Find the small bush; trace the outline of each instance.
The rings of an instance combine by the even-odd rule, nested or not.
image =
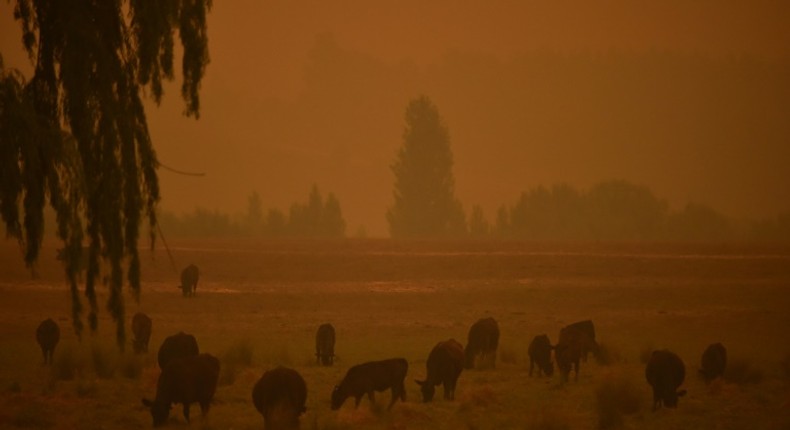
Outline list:
[[[99,343],[93,343],[91,346],[91,356],[93,367],[97,377],[101,379],[109,379],[113,377],[116,369],[116,354],[113,349],[110,348]]]
[[[595,356],[597,363],[600,365],[608,366],[623,361],[620,352],[616,348],[611,345],[603,343],[599,343]]]
[[[654,349],[652,346],[644,346],[640,351],[639,357],[640,363],[645,364],[648,362],[651,356]]]
[[[228,348],[223,355],[223,364],[235,364],[243,366],[248,366],[252,365],[253,357],[253,348],[248,338],[235,343]]]
[[[527,430],[569,430],[570,426],[567,422],[566,418],[563,415],[549,409],[545,409],[532,416],[526,427]]]
[[[762,382],[764,376],[762,371],[753,367],[749,361],[745,359],[735,359],[729,361],[725,370],[724,379],[729,382],[741,385],[748,384],[757,384]]]
[[[638,412],[641,407],[642,399],[641,392],[630,380],[620,376],[608,375],[596,389],[596,407],[598,415],[598,427],[601,429],[607,429],[621,427],[623,423],[622,416]]]
[[[518,364],[518,354],[513,349],[507,348],[500,348],[499,356],[499,360],[504,364]]]
[[[73,380],[79,373],[81,375],[84,364],[69,344],[57,349],[57,352],[55,353],[51,367],[51,377],[53,381],[62,380]]]
[[[219,385],[231,385],[235,382],[236,376],[241,368],[251,366],[253,359],[253,348],[248,338],[235,343],[228,348],[222,356],[222,360],[221,371],[219,381]]]
[[[144,361],[143,357],[133,354],[125,354],[120,357],[120,362],[118,366],[121,375],[126,378],[131,379],[137,379],[141,376],[144,365]]]
[[[78,397],[85,398],[92,398],[96,397],[98,389],[96,384],[93,380],[79,379],[75,387]]]
[[[50,408],[45,405],[38,402],[35,402],[30,404],[26,404],[14,414],[10,420],[10,423],[14,426],[20,428],[49,428],[55,426],[55,420]]]
[[[782,370],[782,376],[783,376],[785,380],[790,380],[790,354],[789,352],[780,363],[780,366]]]

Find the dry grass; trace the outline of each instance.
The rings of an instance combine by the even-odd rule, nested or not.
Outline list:
[[[618,417],[625,428],[779,428],[790,422],[786,379],[777,363],[790,367],[786,345],[769,339],[783,339],[790,322],[790,252],[713,246],[689,249],[660,246],[496,243],[347,241],[335,242],[260,242],[218,241],[179,241],[170,244],[178,262],[191,261],[201,267],[201,288],[195,299],[183,299],[164,249],[143,260],[143,294],[139,305],[129,298],[127,315],[142,310],[154,320],[149,354],[136,356],[115,350],[112,321],[103,312],[96,337],[78,342],[69,326],[70,310],[61,268],[45,261],[55,250],[44,247],[39,279],[31,280],[23,265],[0,267],[0,428],[150,428],[150,417],[140,404],[140,397],[153,397],[159,372],[155,351],[167,335],[183,330],[195,335],[202,351],[220,357],[224,383],[219,387],[209,416],[203,419],[194,405],[192,428],[262,428],[263,420],[251,404],[251,388],[265,370],[283,364],[300,371],[308,386],[307,412],[302,418],[302,429],[589,429],[616,425]],[[454,402],[438,398],[424,405],[413,379],[425,377],[425,358],[436,342],[453,337],[464,343],[470,323],[484,316],[494,316],[503,330],[497,368],[462,372]],[[644,405],[633,415],[627,406],[635,398],[650,399],[642,361],[653,348],[669,348],[681,356],[689,374],[696,371],[701,351],[711,338],[722,340],[734,354],[730,377],[711,389],[697,378],[687,377],[683,387],[689,391],[676,410],[653,413]],[[562,325],[591,317],[609,358],[605,367],[591,360],[581,366],[578,381],[560,385],[558,377],[528,377],[527,345],[534,335],[546,333],[554,340]],[[377,393],[374,408],[364,399],[357,410],[349,400],[340,411],[329,410],[330,393],[350,366],[364,361],[403,356],[408,360],[407,401],[387,410],[390,392]],[[59,321],[62,337],[52,366],[42,367],[40,350],[32,338],[37,324],[47,316]],[[337,330],[336,361],[330,368],[315,365],[314,332],[322,322],[331,322]],[[0,246],[0,266],[19,259],[17,248]],[[171,416],[173,427],[187,427],[177,406]],[[753,384],[755,370],[762,370],[758,385]],[[739,358],[747,363],[737,372]],[[5,389],[16,382],[19,390]]]
[[[598,429],[605,429],[618,428],[623,426],[623,416],[637,413],[642,406],[643,401],[642,392],[637,385],[629,378],[621,374],[609,374],[604,376],[595,391],[596,407],[598,415]]]
[[[737,357],[729,360],[724,374],[724,379],[731,383],[742,385],[749,384],[758,384],[764,380],[764,372],[760,369],[755,367],[750,360]]]

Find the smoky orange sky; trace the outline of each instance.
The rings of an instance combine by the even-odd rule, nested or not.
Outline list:
[[[163,209],[179,212],[190,211],[197,206],[235,214],[245,211],[248,195],[257,190],[265,206],[287,210],[292,202],[305,200],[311,184],[338,196],[351,237],[361,230],[374,237],[387,235],[385,213],[393,198],[391,165],[401,141],[407,101],[423,93],[433,99],[449,129],[455,164],[456,193],[467,211],[479,203],[490,221],[501,204],[513,204],[521,192],[535,186],[565,182],[580,188],[614,178],[645,185],[676,208],[688,202],[704,203],[734,217],[766,217],[790,209],[790,1],[447,1],[216,1],[208,19],[211,63],[201,89],[201,120],[183,118],[178,83],[168,86],[162,106],[148,105],[149,124],[161,162],[181,170],[207,172],[204,178],[181,176],[160,169]],[[0,48],[7,66],[30,71],[10,5],[0,0]]]

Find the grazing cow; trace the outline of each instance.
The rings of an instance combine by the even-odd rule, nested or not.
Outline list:
[[[148,352],[148,346],[152,329],[152,320],[145,314],[137,311],[132,318],[133,348],[135,353]]]
[[[216,389],[220,368],[219,360],[212,355],[203,353],[199,355],[173,359],[162,371],[157,382],[156,398],[152,401],[144,398],[141,403],[150,409],[154,427],[162,425],[167,421],[172,404],[180,402],[183,406],[183,415],[188,423],[190,419],[190,405],[195,402],[199,403],[203,417],[207,414]]]
[[[317,363],[322,364],[325,366],[330,366],[333,364],[335,339],[335,329],[331,324],[326,323],[319,326],[316,336],[316,351]]]
[[[293,369],[282,367],[278,367],[264,373],[254,386],[252,393],[253,404],[264,419],[264,425],[267,430],[292,429],[299,429],[299,416],[306,411],[305,405],[307,393],[306,384],[301,375]]]
[[[495,367],[496,355],[500,334],[498,324],[494,318],[489,317],[479,320],[471,326],[468,335],[468,339],[466,347],[464,351],[465,357],[465,368],[470,369],[475,368],[475,359],[479,354],[483,360],[490,361],[491,367]]]
[[[718,377],[723,376],[727,362],[727,352],[725,347],[720,343],[714,343],[707,347],[702,356],[701,362],[702,366],[700,372],[707,383]]]
[[[668,350],[653,351],[646,367],[645,373],[647,381],[653,388],[653,409],[654,411],[662,405],[673,408],[677,406],[678,398],[686,394],[686,390],[682,390],[678,391],[678,387],[683,383],[685,376],[685,366],[681,359],[674,353]]]
[[[182,289],[183,296],[186,297],[194,296],[196,292],[197,285],[199,277],[199,271],[198,267],[193,264],[189,264],[181,273],[181,285],[178,287]]]
[[[597,358],[599,354],[599,347],[596,341],[595,327],[591,320],[586,320],[569,324],[560,331],[570,331],[574,330],[579,331],[585,335],[582,337],[581,352],[583,361],[587,362],[588,353],[592,352]]]
[[[158,363],[160,368],[164,369],[169,362],[174,359],[192,356],[197,356],[199,352],[198,344],[194,336],[183,332],[179,332],[166,338],[160,347],[158,353]]]
[[[392,407],[398,398],[405,402],[406,396],[404,382],[408,367],[408,362],[402,358],[395,358],[380,361],[368,362],[351,367],[339,385],[335,386],[331,396],[331,410],[338,410],[348,397],[355,397],[355,408],[359,406],[362,396],[366,394],[371,402],[375,403],[374,391],[384,391],[391,388],[392,396],[388,409]]]
[[[427,375],[424,381],[414,380],[421,388],[424,402],[431,402],[435,393],[435,387],[439,385],[443,385],[444,391],[444,398],[447,400],[453,400],[457,381],[463,368],[464,354],[462,345],[454,339],[450,339],[436,344],[430,353],[426,363]]]
[[[59,341],[60,335],[59,327],[55,321],[49,318],[40,323],[36,331],[36,339],[42,351],[44,360],[44,364],[52,364],[55,347]]]
[[[530,366],[529,375],[532,376],[534,366],[537,364],[538,370],[538,376],[544,374],[552,377],[554,369],[553,363],[551,357],[552,346],[547,335],[541,335],[535,336],[529,345],[528,352],[530,359]]]

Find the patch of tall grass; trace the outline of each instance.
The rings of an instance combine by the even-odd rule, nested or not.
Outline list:
[[[220,385],[232,385],[235,381],[237,374],[241,368],[251,366],[253,361],[253,347],[249,339],[242,339],[234,343],[222,354],[221,361],[221,371],[219,381]]]
[[[619,374],[610,374],[605,377],[595,390],[596,409],[598,417],[598,429],[605,429],[619,428],[623,426],[623,416],[637,413],[640,409],[643,401],[641,392],[631,380]]]
[[[764,375],[763,371],[753,366],[751,362],[744,358],[729,359],[724,374],[724,379],[729,382],[741,385],[750,384],[757,384],[763,381]]]

